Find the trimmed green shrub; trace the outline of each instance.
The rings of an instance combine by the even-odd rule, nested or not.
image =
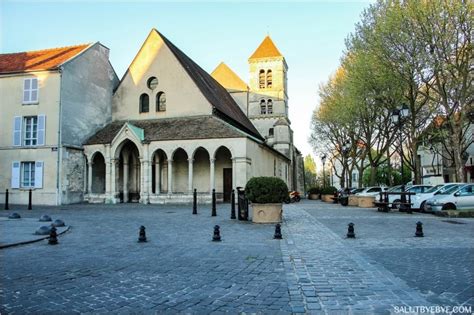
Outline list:
[[[246,196],[251,202],[256,203],[280,203],[288,198],[288,188],[286,184],[282,179],[274,177],[254,177],[248,181],[245,188],[245,192]]]
[[[337,189],[335,187],[331,186],[327,187],[325,187],[321,189],[321,194],[326,195],[332,195],[337,192]]]
[[[311,187],[308,191],[309,194],[315,194],[319,195],[321,192],[321,188],[319,187]]]

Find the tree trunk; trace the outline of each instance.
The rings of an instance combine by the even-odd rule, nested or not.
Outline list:
[[[369,181],[370,185],[368,186],[375,186],[377,171],[377,167],[372,165],[371,166],[371,170],[370,183]]]

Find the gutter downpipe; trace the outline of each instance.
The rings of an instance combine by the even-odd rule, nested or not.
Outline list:
[[[56,185],[56,204],[60,206],[62,202],[61,189],[61,178],[60,173],[61,175],[62,161],[62,143],[61,139],[62,135],[61,136],[62,125],[61,127],[62,119],[62,103],[61,105],[62,97],[62,74],[63,68],[59,67],[60,80],[59,99],[59,109],[58,126],[58,130],[57,147],[58,145],[57,154],[57,162]]]

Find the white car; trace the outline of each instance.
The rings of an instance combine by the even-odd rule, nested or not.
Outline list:
[[[445,192],[453,187],[459,187],[463,185],[465,185],[461,183],[447,183],[443,184],[437,185],[422,193],[418,194],[417,195],[412,197],[412,209],[418,209],[423,212],[426,211],[425,208],[426,200],[427,200],[435,196]]]
[[[453,187],[445,192],[446,193],[439,194],[427,200],[425,208],[429,211],[433,211],[434,212],[444,210],[455,210],[474,209],[474,184],[468,184],[461,187]]]
[[[416,193],[417,195],[423,193],[427,191],[433,187],[432,185],[411,185],[413,186],[406,187],[405,192]],[[389,202],[393,204],[392,208],[396,208],[397,210],[400,206],[401,200],[401,195],[395,194],[389,194],[388,197]],[[397,191],[395,188],[393,192],[397,192],[401,191],[401,187],[402,186],[397,186],[395,187],[400,187]],[[413,198],[416,196],[411,196],[411,200],[413,204]],[[406,196],[406,200],[408,203],[409,199],[408,196]],[[414,208],[413,206],[412,209]]]
[[[388,190],[387,189],[387,187],[373,186],[375,187],[369,187],[365,188],[360,192],[356,193],[356,195],[367,196],[379,196],[380,192]]]

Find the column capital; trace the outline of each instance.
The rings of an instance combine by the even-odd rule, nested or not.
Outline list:
[[[173,161],[173,159],[168,159],[168,164],[171,164]]]
[[[216,159],[214,158],[210,158],[210,163],[213,164],[215,163]]]

